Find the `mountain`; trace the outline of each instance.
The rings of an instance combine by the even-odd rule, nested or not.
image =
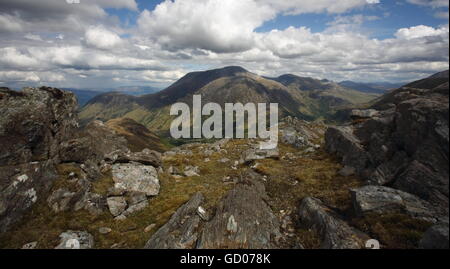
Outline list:
[[[119,93],[106,93],[92,99],[83,109],[80,114],[80,118],[84,124],[96,118],[104,121],[120,117],[130,118],[142,124],[153,131],[168,131],[173,117],[169,116],[170,106],[177,102],[192,103],[192,94],[202,94],[202,103],[213,102],[221,104],[228,103],[278,103],[281,116],[293,116],[308,120],[324,118],[336,108],[340,106],[367,102],[377,97],[377,95],[363,93],[341,87],[335,83],[324,80],[317,80],[310,78],[302,78],[291,75],[273,79],[263,77],[250,72],[241,67],[232,66],[219,69],[189,73],[164,90],[156,93],[136,97]]]
[[[368,93],[383,94],[387,92],[388,90],[397,88],[401,86],[403,84],[390,83],[386,82],[374,83],[363,83],[351,81],[343,81],[339,83],[340,86],[355,90],[362,92]]]
[[[149,86],[120,86],[122,87],[112,88],[86,89],[66,88],[61,89],[74,93],[78,100],[80,108],[84,106],[87,103],[93,98],[99,95],[111,92],[114,92],[126,94],[134,96],[139,96],[158,92],[160,89],[155,87]]]

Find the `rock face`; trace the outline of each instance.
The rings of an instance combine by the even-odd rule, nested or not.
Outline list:
[[[352,126],[330,127],[326,133],[326,149],[341,158],[344,165],[355,168],[356,172],[371,184],[376,185],[387,185],[415,195],[433,204],[439,211],[440,215],[448,215],[449,175],[449,97],[448,93],[449,89],[448,78],[435,78],[431,77],[411,84],[389,93],[382,97],[372,108],[380,112],[374,114],[369,113],[367,118],[354,122]]]
[[[369,238],[367,235],[356,229],[351,227],[337,216],[331,209],[327,207],[318,199],[307,197],[302,200],[299,210],[300,222],[307,227],[316,230],[320,235],[322,239],[321,248],[326,249],[358,249],[365,248],[365,243]]]
[[[365,187],[350,190],[352,200],[356,215],[363,216],[368,213],[378,213],[383,214],[395,212],[396,213],[404,213],[414,218],[423,219],[434,223],[436,220],[434,216],[436,215],[430,204],[423,200],[422,200],[415,196],[405,192],[387,187],[379,186],[365,186]]]
[[[233,189],[227,195],[219,204],[216,210],[215,216],[205,226],[198,244],[197,248],[217,249],[215,248],[226,249],[240,248],[257,249],[265,249],[276,248],[277,240],[281,239],[280,224],[270,208],[265,202],[266,196],[264,185],[256,180],[256,176],[250,173],[246,178]]]
[[[191,199],[177,210],[172,216],[169,221],[156,232],[153,234],[144,247],[150,249],[190,249],[194,248],[199,236],[199,230],[201,219],[197,212],[204,200],[202,193],[196,193]]]
[[[60,161],[59,151],[61,143],[69,138],[78,126],[77,119],[77,103],[74,95],[54,88],[42,87],[40,88],[26,88],[19,92],[14,91],[4,88],[0,88],[0,219],[0,233],[9,229],[43,194],[47,192],[56,176],[56,171],[54,165]]]
[[[94,246],[94,239],[92,235],[84,231],[67,231],[61,234],[60,235],[60,244],[54,249],[92,249]]]

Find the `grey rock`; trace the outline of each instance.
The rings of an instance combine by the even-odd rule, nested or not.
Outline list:
[[[279,152],[278,148],[272,149],[266,149],[252,148],[247,150],[242,154],[242,158],[244,162],[245,163],[249,163],[257,160],[268,159],[278,159],[279,157]]]
[[[159,194],[160,187],[157,170],[152,166],[148,166],[131,163],[129,164],[114,164],[112,168],[112,174],[116,189],[122,189],[127,191],[142,192],[149,196],[155,196]]]
[[[71,230],[61,233],[60,236],[60,244],[54,249],[92,249],[94,246],[94,239],[92,235],[85,231],[69,231]]]
[[[147,242],[145,246],[146,249],[190,249],[195,247],[198,237],[199,228],[201,220],[197,213],[197,209],[203,203],[204,199],[203,195],[201,193],[197,193],[191,197],[191,199],[179,208],[177,210],[171,217],[169,221],[153,234]]]
[[[186,166],[184,170],[184,174],[186,177],[190,177],[199,176],[199,172],[200,172],[198,167],[196,166]]]
[[[370,238],[360,231],[350,226],[329,208],[324,205],[320,200],[314,198],[308,197],[302,200],[299,210],[300,222],[307,227],[316,230],[320,235],[322,239],[321,248],[326,249],[361,249],[365,248],[365,242]]]
[[[121,215],[125,210],[127,207],[127,203],[125,198],[123,197],[108,197],[107,200],[107,204],[111,213],[114,217]]]
[[[264,186],[256,173],[248,172],[240,183],[226,195],[218,205],[214,217],[204,226],[201,237],[197,245],[198,248],[211,249],[235,249],[239,248],[252,249],[268,249],[277,248],[280,240],[282,236],[279,228],[280,224],[270,208],[265,201],[267,198]]]
[[[47,200],[48,204],[52,210],[56,213],[63,212],[61,211],[66,211],[72,208],[75,202],[76,197],[77,199],[77,194],[73,192],[69,192],[68,190],[63,188],[64,189],[59,189],[55,191],[49,196]]]
[[[356,109],[351,111],[351,118],[356,119],[360,118],[358,119],[371,118],[377,116],[379,113],[380,112],[374,109],[372,109],[360,110]]]
[[[365,186],[360,188],[350,190],[353,204],[356,215],[363,216],[369,213],[387,214],[388,213],[403,213],[415,218],[426,220],[432,222],[436,221],[434,211],[429,203],[411,194],[398,190],[387,187],[379,186]]]
[[[126,216],[124,217],[129,217],[129,216],[138,212],[144,209],[148,206],[148,202],[149,201],[145,200],[141,202],[133,205],[131,205],[120,215]]]
[[[161,166],[162,162],[162,156],[159,152],[147,149],[145,149],[141,152],[131,153],[132,152],[126,153],[120,153],[117,157],[115,161],[115,163],[124,163],[135,162],[140,163],[145,165],[149,165],[157,168]]]

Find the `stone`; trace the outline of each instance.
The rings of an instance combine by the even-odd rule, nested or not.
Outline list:
[[[365,243],[370,237],[356,229],[350,226],[319,200],[311,197],[307,197],[302,200],[299,210],[300,222],[308,228],[316,230],[321,235],[321,249],[365,249]]]
[[[190,200],[177,209],[166,224],[165,224],[152,235],[145,245],[145,249],[191,249],[195,247],[199,234],[198,235],[201,220],[197,213],[198,207],[204,202],[204,198],[201,193],[197,193],[192,196]]]
[[[383,186],[366,186],[359,188],[350,190],[353,205],[356,216],[364,216],[369,213],[387,214],[390,213],[403,213],[415,218],[421,219],[432,222],[437,222],[434,217],[435,213],[430,204],[409,193]]]
[[[108,197],[107,200],[107,204],[111,213],[114,217],[116,217],[120,215],[124,212],[127,207],[127,203],[125,198],[120,196],[121,197]]]
[[[102,227],[100,228],[99,229],[99,233],[102,234],[107,234],[113,231],[112,230],[112,229],[108,227]]]
[[[199,176],[199,172],[200,172],[198,167],[196,166],[186,166],[184,170],[184,174],[186,177],[190,177]]]
[[[157,170],[153,166],[149,166],[137,164],[114,164],[112,170],[112,174],[115,188],[124,190],[129,191],[142,192],[149,196],[155,196],[159,194],[160,187]]]
[[[356,119],[360,119],[371,118],[377,116],[379,113],[380,112],[374,109],[372,109],[360,110],[356,109],[351,111],[351,118]]]
[[[37,246],[38,242],[36,240],[35,242],[31,242],[26,244],[22,246],[22,249],[35,249]]]
[[[129,205],[135,205],[142,202],[147,200],[147,195],[146,197],[145,193],[139,192],[128,192],[126,197]]]
[[[419,243],[419,248],[424,249],[449,249],[449,226],[448,219],[447,217],[447,221],[438,223],[429,228],[425,233]]]
[[[66,189],[62,188],[55,191],[49,196],[47,200],[48,204],[53,211],[53,212],[57,213],[71,209],[74,205],[77,194],[73,192],[70,192]]]
[[[145,149],[141,152],[129,153],[120,153],[115,161],[115,163],[124,163],[135,162],[140,163],[146,165],[152,166],[156,168],[160,167],[162,163],[162,156],[159,152],[147,149]]]
[[[279,159],[279,152],[278,148],[272,149],[266,149],[252,148],[247,150],[243,153],[242,158],[244,163],[249,163],[257,160],[268,159]]]
[[[133,205],[131,205],[120,215],[126,216],[124,217],[129,217],[129,216],[138,212],[144,209],[148,206],[148,202],[149,201],[145,200],[141,202]]]
[[[70,231],[70,230],[60,234],[60,244],[54,249],[92,249],[94,246],[94,239],[92,235],[85,231]]]
[[[156,224],[152,224],[148,225],[146,228],[145,226],[144,232],[147,233],[151,232],[156,226]]]
[[[201,219],[205,221],[208,221],[209,219],[209,217],[206,211],[203,207],[199,206],[197,209],[197,212]]]

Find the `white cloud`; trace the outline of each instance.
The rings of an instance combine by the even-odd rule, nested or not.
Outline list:
[[[449,35],[448,34],[448,27],[444,27],[436,29],[435,28],[423,25],[418,25],[420,26],[416,26],[408,28],[403,28],[398,30],[396,34],[395,34],[397,38],[410,40],[411,39],[420,38],[424,37],[439,36],[445,34]]]
[[[21,23],[19,19],[9,15],[5,14],[0,14],[0,32],[19,32],[23,30]]]
[[[85,34],[85,40],[87,45],[93,47],[100,49],[106,49],[104,50],[112,49],[118,46],[123,42],[122,40],[117,34],[110,31],[100,26],[96,26],[98,27],[92,27],[87,30]]]

